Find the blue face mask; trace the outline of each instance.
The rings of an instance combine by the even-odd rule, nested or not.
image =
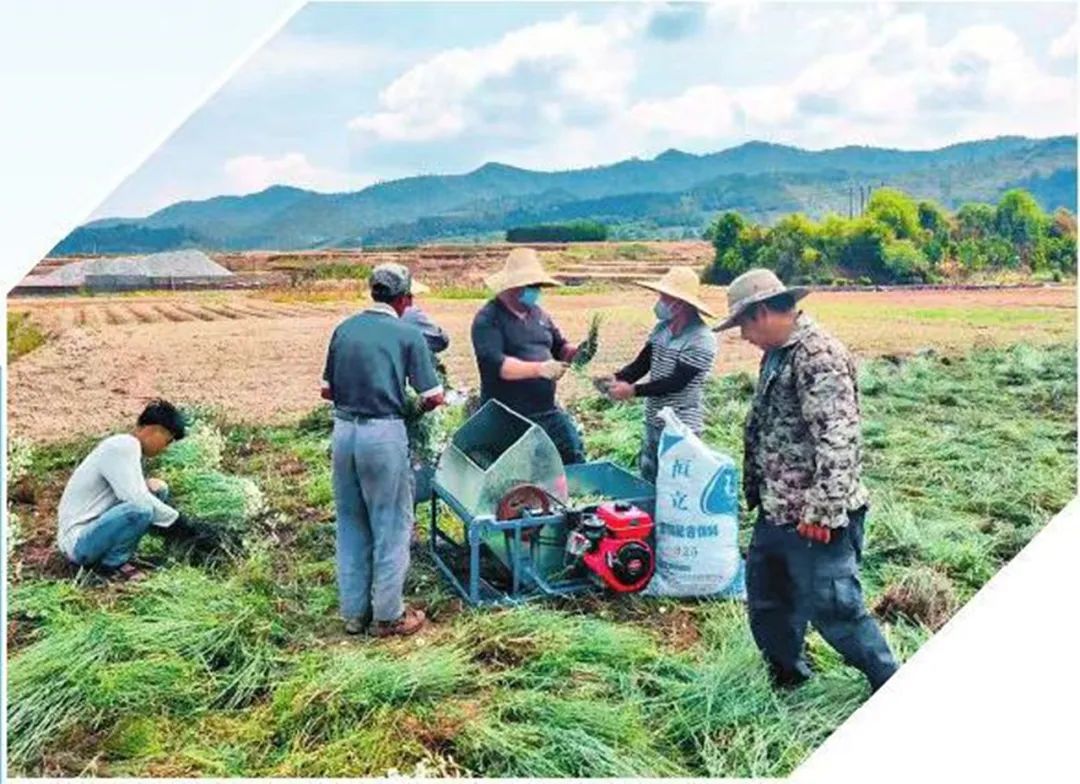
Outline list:
[[[540,288],[535,286],[531,286],[523,289],[519,297],[519,301],[524,305],[528,307],[533,307],[537,305],[540,297]]]
[[[659,300],[654,306],[654,313],[659,321],[666,322],[672,319],[674,315],[674,309],[670,304]]]

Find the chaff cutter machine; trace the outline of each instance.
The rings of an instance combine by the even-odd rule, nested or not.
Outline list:
[[[453,437],[440,457],[430,487],[430,549],[438,569],[460,595],[472,605],[511,604],[538,597],[573,594],[602,587],[622,591],[637,591],[647,583],[654,569],[651,534],[656,492],[651,484],[607,460],[564,467],[553,442],[540,427],[496,401],[488,401]]]

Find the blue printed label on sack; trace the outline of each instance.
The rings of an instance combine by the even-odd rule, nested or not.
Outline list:
[[[663,455],[670,449],[685,440],[683,436],[670,433],[666,430],[662,432],[658,449],[658,455]]]
[[[701,501],[701,510],[706,514],[724,514],[735,515],[738,509],[737,486],[737,473],[733,465],[728,464],[720,467],[713,476],[702,494]]]

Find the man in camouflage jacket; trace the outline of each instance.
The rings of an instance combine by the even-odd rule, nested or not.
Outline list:
[[[769,270],[751,270],[733,281],[728,291],[729,317],[718,329],[740,326],[743,338],[763,349],[760,376],[745,429],[743,482],[747,506],[759,512],[747,559],[748,608],[751,630],[777,686],[796,686],[812,675],[804,655],[805,626],[811,622],[826,640],[866,676],[875,691],[894,673],[897,665],[880,629],[865,608],[858,576],[868,495],[861,481],[861,441],[856,366],[848,350],[794,306],[808,292],[801,288],[787,288]]]

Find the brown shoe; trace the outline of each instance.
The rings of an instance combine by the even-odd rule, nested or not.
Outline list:
[[[425,625],[426,617],[423,611],[407,608],[396,621],[378,621],[373,624],[371,631],[375,637],[408,636],[417,632]]]
[[[125,563],[109,573],[110,579],[128,582],[138,582],[147,578],[147,574],[130,563]]]

